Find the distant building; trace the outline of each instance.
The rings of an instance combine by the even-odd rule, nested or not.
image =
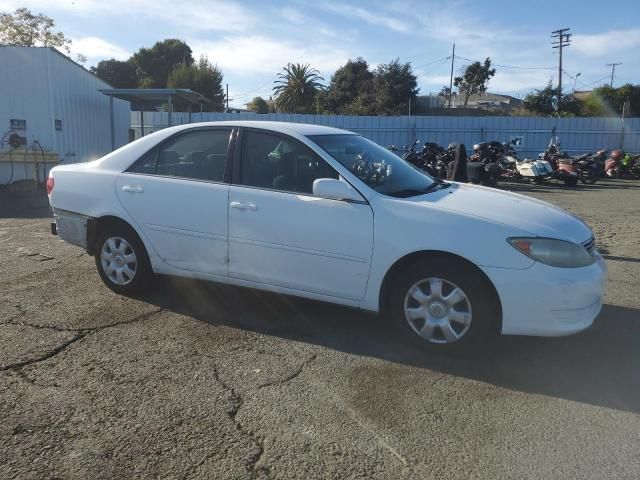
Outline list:
[[[502,111],[504,112],[523,108],[524,104],[523,100],[509,95],[496,94],[488,92],[484,94],[473,94],[469,96],[467,103],[466,108],[473,108],[496,111]],[[464,103],[465,97],[463,93],[457,94],[454,93],[452,100],[452,108],[460,108],[464,107]],[[448,98],[441,97],[446,102],[445,105],[448,105]]]
[[[0,48],[0,138],[14,138],[14,147],[10,147],[6,139],[0,145],[0,184],[18,180],[33,177],[33,166],[24,165],[23,169],[15,167],[17,150],[27,151],[23,157],[27,159],[37,144],[62,163],[70,163],[92,160],[112,151],[109,99],[97,90],[112,87],[98,78],[83,67],[53,48],[45,47],[22,47],[6,46]],[[128,142],[129,115],[129,102],[114,99],[114,126],[116,148]]]

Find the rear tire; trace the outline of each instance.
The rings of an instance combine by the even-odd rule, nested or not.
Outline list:
[[[402,332],[407,341],[423,349],[446,351],[457,351],[481,344],[482,340],[498,333],[500,309],[495,291],[486,278],[469,266],[446,257],[436,257],[431,259],[420,260],[397,275],[392,283],[387,312],[396,328]]]
[[[578,178],[568,178],[564,180],[565,185],[573,187],[577,186],[578,182]]]
[[[105,285],[118,294],[128,295],[140,292],[147,287],[152,275],[152,270],[146,249],[136,233],[129,226],[117,224],[108,227],[99,234],[97,239],[94,258],[98,272]]]
[[[589,170],[585,170],[581,173],[580,177],[580,181],[585,184],[595,184],[597,180],[597,179],[596,175],[591,171]]]

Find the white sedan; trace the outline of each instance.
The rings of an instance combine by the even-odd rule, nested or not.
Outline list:
[[[191,124],[164,129],[125,146],[94,162],[54,167],[47,186],[56,224],[51,227],[62,239],[85,248],[94,257],[102,281],[114,291],[125,295],[147,286],[152,273],[181,276],[267,290],[381,312],[412,339],[428,347],[460,347],[492,333],[554,336],[575,333],[590,326],[601,308],[606,279],[606,265],[594,247],[592,231],[581,220],[548,203],[504,191],[434,179],[368,139],[350,132],[321,126],[274,122],[241,121]]]

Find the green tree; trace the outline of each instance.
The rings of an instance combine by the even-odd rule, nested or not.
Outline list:
[[[618,88],[613,88],[607,85],[594,89],[592,93],[587,97],[582,108],[582,114],[588,116],[617,116],[622,114],[622,110],[625,103],[629,100],[630,110],[624,114],[627,116],[640,116],[640,85],[625,84]]]
[[[138,86],[148,88],[165,88],[170,73],[179,65],[183,64],[188,66],[194,63],[191,48],[183,41],[176,39],[166,39],[156,43],[152,48],[142,48],[131,57],[130,61],[136,66],[137,72]]]
[[[396,59],[387,64],[382,64],[378,66],[374,74],[374,92],[377,114],[391,114],[396,115],[405,114],[408,110],[408,104],[410,100],[414,102],[419,91],[417,87],[417,77],[413,74],[410,62],[404,63],[400,63],[400,59]]]
[[[355,60],[348,60],[346,64],[337,69],[332,76],[326,95],[318,96],[321,104],[321,110],[330,113],[363,115],[376,113],[374,86],[374,74],[369,69],[367,61],[359,57]]]
[[[557,103],[557,89],[552,85],[550,80],[543,89],[537,89],[525,96],[524,101],[524,105],[526,109],[541,115],[551,115],[556,111]]]
[[[491,68],[491,61],[488,56],[483,63],[476,61],[466,67],[462,75],[454,78],[454,85],[457,87],[460,94],[464,93],[465,96],[464,103],[465,108],[468,102],[469,96],[473,94],[482,94],[486,93],[488,81],[495,75],[496,70]]]
[[[222,86],[223,79],[223,75],[221,71],[216,65],[212,65],[206,56],[201,56],[197,64],[181,63],[174,68],[169,75],[166,86],[169,88],[186,88],[191,89],[205,96],[210,102],[204,106],[204,111],[222,111],[224,108],[224,102],[225,98]]]
[[[277,79],[274,83],[273,92],[275,96],[275,101],[278,111],[293,113],[311,113],[314,109],[316,94],[326,88],[320,83],[324,80],[316,69],[311,68],[309,64],[292,64],[290,63],[283,67],[283,71],[277,74]]]
[[[53,19],[41,13],[34,15],[28,8],[18,8],[12,13],[0,13],[0,46],[37,46],[54,47],[64,49],[68,54],[70,51],[71,40],[65,37],[63,33],[54,31],[55,23]]]
[[[91,67],[90,71],[97,76],[114,87],[115,88],[136,88],[138,83],[136,73],[136,67],[132,62],[126,61],[121,61],[114,59],[100,61],[95,67]]]
[[[564,95],[558,99],[558,89],[552,85],[550,80],[543,89],[537,89],[527,95],[524,100],[524,107],[531,112],[540,115],[567,116],[573,116],[579,114],[581,106],[573,95]]]
[[[265,99],[257,95],[248,105],[248,109],[255,112],[259,114],[264,114],[269,113],[269,106]]]

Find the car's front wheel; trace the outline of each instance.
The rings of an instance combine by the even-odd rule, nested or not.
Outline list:
[[[495,292],[486,279],[473,269],[463,263],[442,258],[433,258],[419,261],[398,275],[392,289],[389,307],[394,322],[414,344],[433,349],[457,349],[465,345],[473,344],[493,333],[497,333],[499,311]]]
[[[141,291],[146,287],[151,275],[151,268],[145,248],[140,239],[132,229],[123,225],[115,225],[107,228],[98,235],[95,257],[96,265],[100,276],[104,283],[113,291],[120,294],[129,294]]]

